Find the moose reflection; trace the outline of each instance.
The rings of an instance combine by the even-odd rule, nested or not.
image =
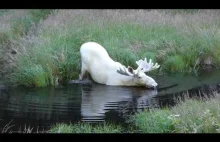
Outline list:
[[[157,94],[157,90],[146,90],[146,88],[134,87],[120,87],[108,86],[97,84],[93,84],[89,86],[87,85],[82,85],[82,96],[81,111],[82,121],[104,121],[105,119],[105,113],[112,110],[118,111],[119,115],[125,116],[129,112],[136,112],[142,110],[142,109],[154,106],[158,104],[157,100],[152,98]]]

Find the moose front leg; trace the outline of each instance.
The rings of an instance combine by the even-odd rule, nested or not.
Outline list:
[[[87,78],[87,70],[86,70],[84,65],[82,64],[81,72],[79,76],[79,80],[84,80],[82,79]]]
[[[81,73],[79,76],[79,80],[82,80],[88,77],[87,73],[85,72],[86,73]]]

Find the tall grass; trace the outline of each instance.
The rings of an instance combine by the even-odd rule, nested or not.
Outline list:
[[[117,125],[104,123],[100,124],[92,124],[84,123],[68,124],[70,125],[66,124],[60,123],[62,124],[57,124],[51,127],[51,129],[47,132],[50,133],[119,133],[123,130],[121,126]]]
[[[186,94],[184,101],[180,99],[179,101],[180,101],[177,105],[169,109],[166,108],[162,109],[154,109],[150,111],[145,111],[138,113],[133,116],[131,116],[128,122],[130,122],[135,126],[142,132],[147,133],[219,133],[220,131],[220,111],[219,107],[220,101],[219,94],[214,92],[214,97],[209,98],[207,97],[204,99],[193,98],[189,99]]]
[[[33,32],[36,27],[37,23],[45,18],[52,10],[1,10],[0,13],[0,64],[1,72],[0,78],[6,82],[9,82],[7,81],[10,77],[9,76],[10,74],[17,65],[16,61],[17,57],[17,52],[19,52],[19,49],[15,43],[19,41],[22,37],[27,35],[29,31]]]
[[[220,50],[219,14],[220,10],[189,10],[184,12],[184,10],[108,10],[56,10],[44,20],[41,20],[34,30],[30,30],[28,34],[22,38],[15,44],[11,45],[19,51],[15,63],[18,68],[15,68],[11,77],[11,83],[18,85],[26,85],[25,81],[31,74],[35,74],[45,80],[42,85],[37,85],[34,80],[27,86],[38,86],[55,85],[55,82],[65,82],[72,79],[77,79],[80,72],[81,61],[79,53],[79,48],[84,42],[91,41],[97,42],[104,46],[113,59],[120,62],[126,66],[130,65],[136,69],[135,61],[145,57],[152,58],[154,62],[158,62],[162,68],[151,73],[161,73],[176,72],[189,73],[194,70],[198,70],[204,66],[211,65],[217,68],[220,66]],[[30,70],[29,75],[25,73],[30,66],[41,66],[38,71]],[[43,70],[46,72],[43,78],[41,71]],[[196,67],[195,65],[197,60],[200,61]]]
[[[27,33],[33,25],[44,19],[51,11],[52,10],[1,10],[0,14],[1,24],[0,28],[1,36],[0,40],[2,44],[2,42],[8,40],[14,40],[18,38],[21,38],[19,37],[27,34]]]
[[[127,121],[130,122],[131,122],[138,128],[135,128],[141,131],[139,132],[152,133],[165,133],[172,132],[173,129],[172,122],[171,120],[167,119],[169,117],[170,113],[170,111],[166,109],[162,110],[158,110],[160,109],[156,110],[150,110],[145,112],[139,113],[138,113],[130,118],[131,119]]]
[[[36,131],[35,128],[30,126],[31,125],[27,126],[26,124],[22,127],[20,126],[18,130],[13,130],[15,126],[16,125],[12,125],[12,121],[14,120],[12,120],[2,128],[0,129],[0,133],[43,133],[47,132],[43,130],[41,131],[37,130],[40,128],[38,127],[37,126]]]

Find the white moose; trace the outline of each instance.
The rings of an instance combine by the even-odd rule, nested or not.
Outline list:
[[[112,60],[107,52],[102,46],[97,43],[93,42],[87,42],[82,45],[80,49],[81,61],[81,73],[79,76],[79,80],[83,80],[86,74],[86,72],[90,73],[91,76],[94,81],[98,83],[107,85],[116,86],[144,86],[148,88],[156,88],[157,84],[154,79],[146,75],[145,72],[148,72],[156,69],[160,67],[160,65],[152,63],[152,62],[151,58],[148,63],[146,59],[142,60],[136,61],[137,66],[139,67],[135,70],[130,66],[126,67],[120,63],[113,60]]]

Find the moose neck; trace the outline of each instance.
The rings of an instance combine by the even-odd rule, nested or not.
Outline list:
[[[120,75],[120,82],[125,85],[128,86],[138,86],[135,82],[133,77],[129,76]]]

